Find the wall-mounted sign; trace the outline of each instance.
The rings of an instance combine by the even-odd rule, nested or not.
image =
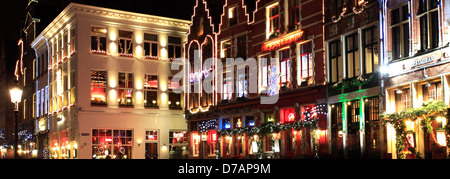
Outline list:
[[[411,68],[415,68],[414,67],[422,65],[435,61],[435,57],[434,56],[430,56],[430,57],[423,58],[412,62],[411,67]]]
[[[301,30],[297,30],[297,31],[290,33],[281,37],[267,42],[263,44],[261,49],[263,53],[266,52],[276,50],[288,45],[292,43],[299,42],[301,39],[302,41],[303,33],[305,33]]]

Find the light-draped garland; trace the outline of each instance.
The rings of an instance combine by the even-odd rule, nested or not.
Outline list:
[[[249,135],[255,135],[255,133],[259,137],[257,141],[258,149],[257,158],[262,160],[262,153],[263,153],[260,138],[275,132],[276,133],[292,129],[296,130],[300,130],[303,128],[308,128],[312,129],[311,133],[312,139],[312,145],[314,152],[314,157],[318,159],[317,142],[315,136],[315,130],[317,129],[317,125],[318,121],[314,117],[312,120],[306,121],[300,121],[292,123],[282,124],[275,124],[271,122],[265,123],[260,126],[256,126],[251,128],[240,128],[221,130],[217,131],[220,135],[224,135],[241,134],[246,133]],[[220,137],[217,143],[216,141],[216,159],[220,159]]]
[[[407,135],[405,120],[409,120],[413,122],[419,119],[423,131],[431,135],[435,143],[436,139],[433,132],[433,128],[431,125],[431,117],[439,115],[442,116],[447,116],[447,105],[442,101],[432,101],[424,102],[420,108],[410,108],[397,113],[387,114],[383,114],[379,115],[384,119],[384,125],[391,124],[394,128],[396,132],[396,147],[399,160],[400,159],[406,159],[406,154],[404,153],[405,145],[408,144],[406,135]],[[450,148],[450,141],[449,137],[450,133],[450,127],[448,123],[444,127],[446,132],[447,140],[447,148]],[[411,147],[410,151],[415,149]]]

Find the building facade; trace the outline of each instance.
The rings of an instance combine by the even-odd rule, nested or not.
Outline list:
[[[379,14],[380,10],[378,1],[372,0],[360,1],[338,0],[326,0],[324,4],[328,4],[325,14],[325,31],[327,71],[327,94],[329,130],[331,141],[331,150],[334,156],[341,158],[352,158],[371,157],[378,158],[383,157],[384,129],[380,122],[379,111],[382,100],[380,100],[380,75],[378,71],[381,63],[380,50],[380,27]]]
[[[186,97],[186,116],[189,128],[189,157],[194,158],[311,158],[319,156],[327,157],[329,153],[325,95],[325,77],[323,13],[324,4],[313,1],[263,1],[227,0],[217,4],[209,1],[197,1],[192,18],[193,24],[187,39],[187,58],[192,65],[195,55],[195,47],[201,47],[200,61],[204,64],[208,57],[216,57],[215,65],[211,68],[189,68],[185,75],[189,80],[190,85]],[[195,87],[202,88],[200,81],[211,76],[216,90],[211,95],[205,91],[194,91]],[[297,124],[313,120],[317,122],[312,127],[291,127]],[[278,96],[272,104],[264,104],[260,101],[270,96]],[[251,132],[253,130],[267,129],[271,126],[276,130]],[[211,53],[209,53],[209,38],[213,43]],[[242,67],[237,65],[242,62],[246,64]],[[208,48],[208,55],[203,49]],[[203,22],[198,26],[195,22]]]
[[[48,71],[47,75],[37,80],[40,96],[36,106],[37,126],[38,133],[48,133],[48,158],[69,159],[73,158],[84,159],[156,159],[185,158],[187,154],[186,122],[183,118],[183,95],[171,91],[180,85],[171,80],[175,73],[170,68],[173,59],[180,58],[185,54],[183,44],[189,25],[188,21],[71,3],[37,36],[32,45],[36,52],[36,59],[44,61],[44,65],[38,67],[37,71],[41,70]]]
[[[385,61],[386,67],[383,90],[385,101],[385,110],[387,114],[398,113],[407,110],[421,108],[423,104],[432,101],[441,101],[448,107],[450,99],[449,80],[449,26],[448,22],[450,10],[450,1],[422,0],[418,0],[404,1],[398,0],[396,1],[384,1],[383,21],[385,21],[385,25],[381,32],[385,32],[383,38],[387,39],[385,51],[386,51]],[[422,130],[424,126],[423,119],[415,120],[404,120],[407,140],[405,151],[397,151],[396,144],[397,137],[393,125],[388,125],[387,130],[387,153],[394,158],[400,158],[399,153],[406,154],[406,158],[424,158],[428,159],[437,158],[446,158],[447,150],[447,141],[448,135],[444,129],[447,122],[446,116],[433,115],[429,117],[431,126],[433,130],[429,132]]]

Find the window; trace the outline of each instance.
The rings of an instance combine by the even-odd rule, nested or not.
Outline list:
[[[132,155],[132,146],[133,142],[132,141],[133,137],[132,130],[100,129],[92,129],[92,159],[131,159]]]
[[[228,74],[229,77],[227,77],[227,73],[231,73],[231,71],[226,71],[231,69],[227,68],[227,66],[226,61],[223,61],[224,65],[223,64],[224,69],[223,74],[223,78],[222,99],[225,100],[230,100],[232,97],[233,90],[233,86],[234,82],[231,80],[233,79],[232,76],[234,74]],[[229,63],[228,65],[230,65]]]
[[[236,134],[235,137],[235,141],[234,139],[235,145],[234,143],[235,150],[234,148],[235,154],[235,155],[239,156],[241,156],[239,157],[244,156],[244,152],[245,146],[244,147],[245,139],[245,135],[243,134]]]
[[[238,7],[232,7],[228,9],[228,15],[229,27],[230,27],[237,24],[238,23],[237,8]]]
[[[443,100],[441,84],[441,82],[434,82],[432,83],[428,83],[422,86],[423,97],[423,101],[428,101],[432,100],[441,101]]]
[[[396,111],[399,112],[407,109],[412,107],[410,92],[410,91],[409,87],[408,89],[397,90],[395,95],[395,99]]]
[[[232,155],[232,145],[233,137],[229,136],[231,135],[227,135],[224,137],[223,146],[223,155],[228,157]]]
[[[346,65],[346,72],[347,78],[352,78],[360,75],[360,63],[358,45],[358,35],[356,34],[352,34],[354,35],[347,36],[346,39]]]
[[[169,102],[168,100],[169,107],[174,108],[180,108],[181,106],[180,99],[181,101],[181,94],[173,92],[169,92]]]
[[[69,32],[70,34],[70,40],[69,47],[70,45],[69,51],[69,55],[70,55],[75,52],[75,41],[76,37],[75,28],[71,28]]]
[[[168,40],[168,58],[171,59],[181,58],[182,51],[181,44],[181,38],[177,37],[170,37],[169,35]]]
[[[261,78],[261,82],[260,83],[263,90],[267,90],[268,88],[269,80],[270,62],[271,58],[270,55],[267,55],[260,58]],[[264,62],[265,60],[265,64]]]
[[[291,75],[291,65],[290,56],[290,52],[289,48],[284,50],[279,51],[280,65],[280,74],[281,72],[280,81],[282,86],[287,86],[290,81]]]
[[[347,103],[348,107],[348,111],[349,113],[348,117],[350,117],[349,119],[349,123],[358,123],[360,120],[360,104],[359,100],[357,101],[350,101]]]
[[[216,154],[216,146],[217,138],[218,136],[216,131],[214,130],[208,130],[207,133],[207,150],[208,156],[215,156]]]
[[[247,68],[245,68],[241,70],[245,72],[242,74],[237,74],[239,75],[237,80],[238,80],[236,87],[236,90],[238,94],[237,97],[242,97],[247,98],[248,96],[248,80],[247,82],[248,77],[248,73]]]
[[[366,105],[365,108],[364,107],[366,118],[365,116],[366,121],[379,121],[379,99],[378,97],[375,97],[371,98],[365,99],[365,103],[364,104]]]
[[[145,58],[156,59],[158,58],[158,37],[157,35],[149,34],[144,34],[144,54]]]
[[[392,59],[394,60],[402,58],[407,57],[410,55],[409,50],[410,46],[409,39],[410,38],[409,33],[409,11],[408,4],[404,5],[391,11],[391,15],[392,43]]]
[[[158,131],[154,130],[150,130],[152,131],[146,131],[146,141],[158,141]]]
[[[119,30],[119,44],[118,49],[119,55],[124,56],[132,56],[133,52],[133,32],[127,31],[125,31]]]
[[[294,26],[299,24],[300,20],[299,16],[300,14],[299,10],[300,4],[299,0],[289,0],[289,28],[293,28]]]
[[[417,17],[421,18],[420,19],[420,37],[421,49],[422,51],[430,49],[437,48],[439,44],[439,29],[438,0],[419,0],[419,11]]]
[[[222,41],[221,44],[221,58],[232,58],[231,51],[232,53],[232,45],[231,40],[225,40],[227,41]]]
[[[340,40],[338,40],[329,43],[330,50],[329,51],[330,55],[329,56],[329,72],[330,76],[329,78],[331,83],[333,83],[337,82],[342,79],[343,70],[341,52],[340,44],[341,44]]]
[[[188,154],[187,149],[188,139],[187,132],[185,131],[171,131],[173,130],[169,131],[169,159],[186,159],[188,158]]]
[[[147,107],[157,107],[157,99],[158,81],[158,76],[154,75],[145,75],[144,78],[144,106]]]
[[[300,51],[301,55],[301,64],[300,62],[301,68],[301,81],[308,81],[311,76],[312,78],[313,74],[313,59],[312,48],[312,44],[311,42],[307,42],[309,43],[302,44],[300,48],[301,52]]]
[[[119,97],[118,101],[120,106],[133,106],[133,74],[131,73],[119,73],[119,86],[118,93],[119,93],[118,97]]]
[[[170,131],[169,134],[169,144],[186,144],[188,143],[188,139],[187,136],[186,131]]]
[[[197,157],[199,156],[199,149],[200,137],[198,133],[199,132],[191,132],[191,145],[190,149],[191,147],[192,156]]]
[[[106,99],[107,77],[107,72],[105,71],[101,71],[91,70],[91,105],[106,105]]]
[[[363,31],[363,47],[364,51],[363,56],[363,68],[364,74],[371,74],[369,73],[377,72],[379,67],[378,48],[378,31],[376,27],[372,27]]]
[[[280,109],[280,122],[281,124],[293,122],[295,121],[295,117],[294,108],[288,108],[284,109]]]
[[[268,26],[268,34],[269,36],[275,33],[279,32],[279,18],[280,20],[279,13],[279,5],[280,4],[276,3],[275,4],[268,6]]]
[[[91,52],[93,53],[106,54],[106,37],[107,29],[103,27],[91,27]],[[54,53],[54,50],[53,51]]]
[[[237,58],[241,58],[245,60],[247,59],[247,46],[246,35],[238,37],[237,38],[237,43],[236,56]]]

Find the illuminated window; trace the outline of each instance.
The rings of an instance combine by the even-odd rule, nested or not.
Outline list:
[[[409,40],[409,22],[408,17],[409,19],[409,13],[408,4],[406,4],[398,8],[391,10],[391,19],[392,41],[392,59],[394,60],[406,57],[410,56],[409,55],[409,47],[410,49]]]
[[[395,102],[396,107],[396,111],[399,112],[407,109],[412,107],[410,92],[410,91],[409,87],[408,89],[404,89],[394,92],[396,93],[395,98],[396,104]],[[401,90],[401,94],[400,92]]]
[[[329,50],[329,72],[330,76],[329,77],[331,83],[333,83],[337,82],[342,79],[343,69],[342,63],[343,65],[341,54],[341,44],[340,40],[335,40],[337,41],[330,42],[329,45],[330,49]]]
[[[228,15],[229,27],[237,24],[238,22],[237,11],[237,7],[232,7],[228,9]]]
[[[291,75],[291,65],[290,54],[290,50],[288,49],[283,50],[279,51],[280,65],[280,71],[281,75],[280,78],[281,84],[282,86],[286,86],[290,81]]]
[[[301,64],[300,62],[301,68],[301,81],[308,81],[311,76],[312,78],[313,74],[313,63],[312,44],[311,42],[307,42],[309,43],[302,44],[301,47],[301,56]]]
[[[107,72],[105,71],[101,71],[91,70],[91,105],[104,105],[108,104],[106,102],[107,97],[106,93],[107,83]]]
[[[269,78],[270,62],[271,58],[270,55],[268,55],[260,58],[261,75],[261,79],[260,83],[263,90],[266,90],[268,86],[269,82],[268,83]]]
[[[232,97],[233,90],[233,86],[234,82],[231,80],[233,79],[230,74],[228,74],[229,76],[228,78],[226,73],[230,73],[230,71],[226,71],[227,69],[229,70],[229,68],[227,68],[227,65],[225,61],[222,63],[224,63],[223,67],[224,67],[223,75],[223,79],[222,98],[224,100],[230,100]]]
[[[417,15],[420,19],[420,34],[421,50],[423,51],[429,49],[437,48],[439,44],[439,33],[440,35],[439,28],[440,28],[439,21],[438,7],[439,1],[437,0],[420,0],[419,3],[419,10]]]
[[[132,55],[133,53],[133,32],[127,31],[125,31],[119,30],[119,42],[118,51],[120,55]]]
[[[292,28],[296,25],[298,25],[300,21],[300,17],[299,19],[300,14],[299,10],[300,4],[299,0],[289,0],[289,27]]]
[[[372,27],[363,31],[363,47],[364,51],[363,56],[363,68],[364,74],[369,74],[375,72],[377,72],[379,67],[378,48],[378,30],[376,27]]]
[[[145,75],[144,80],[145,80],[144,83],[144,89],[158,89],[158,76],[156,75]]]
[[[186,131],[169,131],[169,144],[187,144],[188,142],[188,137]]]
[[[272,5],[271,5],[267,8],[268,12],[268,27],[269,33],[270,35],[274,33],[279,32],[279,18],[280,20],[279,13],[279,4],[277,3]]]
[[[225,40],[227,41],[222,41],[221,44],[221,58],[232,58],[231,52],[232,48],[232,45],[231,40]]]
[[[365,109],[364,107],[366,117],[366,121],[379,121],[379,101],[378,97],[373,97],[375,98],[371,98],[365,99]]]
[[[346,37],[346,72],[347,78],[351,78],[356,77],[360,75],[360,61],[359,57],[358,40],[358,36],[357,34],[353,34]]]
[[[243,134],[236,134],[235,137],[234,143],[234,147],[235,155],[242,156],[244,156],[245,144],[245,135]]]
[[[107,42],[106,37],[107,29],[104,27],[92,27],[91,30],[91,51],[94,53],[102,53],[106,54],[106,44]],[[54,50],[53,51],[54,53]]]
[[[347,103],[348,105],[347,109],[349,113],[348,114],[349,119],[349,123],[358,123],[360,120],[360,102],[358,101],[352,101]]]
[[[181,38],[177,37],[170,37],[169,35],[168,40],[168,58],[171,59],[181,58],[182,52],[181,43],[182,45]]]
[[[248,96],[248,73],[247,68],[243,68],[245,69],[239,69],[235,72],[242,71],[241,73],[237,73],[237,86],[236,84],[237,97],[241,97],[247,98]]]
[[[146,141],[158,141],[158,131],[154,130],[150,131],[146,131]]]
[[[197,157],[199,156],[199,149],[200,137],[198,133],[199,132],[191,132],[191,152],[192,156]]]
[[[207,150],[208,156],[215,156],[216,154],[216,144],[218,136],[216,131],[214,130],[208,130],[207,133]]]
[[[232,155],[232,145],[233,137],[229,135],[225,135],[227,136],[224,136],[223,143],[223,156],[228,157]]]
[[[118,93],[119,93],[118,97],[119,97],[118,101],[120,106],[133,106],[133,74],[131,73],[119,73],[119,83],[118,88],[119,86]]]
[[[133,133],[132,130],[106,129],[92,129],[92,159],[131,159],[132,157]]]
[[[281,124],[293,122],[295,121],[295,117],[294,108],[288,108],[284,109],[280,109],[280,122]]]
[[[442,93],[441,82],[435,82],[433,83],[426,83],[429,85],[423,85],[422,87],[423,97],[423,101],[429,101],[433,100],[442,101],[443,99]]]
[[[157,58],[158,56],[158,37],[157,35],[149,34],[144,34],[144,49],[145,53],[144,54],[145,58]]]

